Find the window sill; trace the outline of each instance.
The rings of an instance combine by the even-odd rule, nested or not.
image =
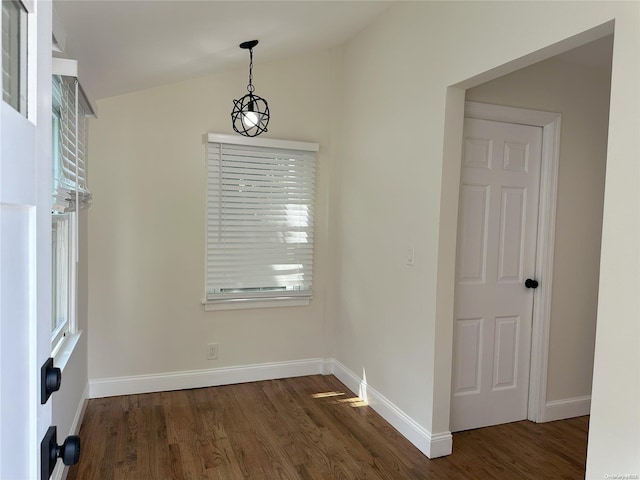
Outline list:
[[[267,308],[276,307],[303,306],[309,305],[311,297],[277,297],[273,298],[239,299],[230,299],[210,301],[203,300],[202,303],[205,311],[235,310],[242,309]]]
[[[64,338],[56,347],[52,353],[52,357],[54,358],[54,366],[64,371],[64,370],[74,351],[83,332],[84,331],[79,331],[76,333],[70,334],[64,337]]]

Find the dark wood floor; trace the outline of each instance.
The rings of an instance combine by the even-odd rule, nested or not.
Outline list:
[[[485,479],[530,480],[584,479],[588,417],[536,425],[526,421],[454,434],[454,454],[430,461],[370,408],[364,405],[334,376],[313,376],[218,387],[90,400],[81,430],[82,448],[80,463],[69,470],[68,480],[102,480],[237,479],[274,480],[278,479],[323,480]]]

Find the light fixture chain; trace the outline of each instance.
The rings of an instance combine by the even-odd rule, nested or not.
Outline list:
[[[255,89],[255,88],[252,83],[253,75],[252,76],[253,60],[253,49],[249,49],[250,54],[249,75],[249,83],[247,87],[247,90],[252,94]]]

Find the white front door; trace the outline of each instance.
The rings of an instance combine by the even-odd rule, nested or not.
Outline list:
[[[527,419],[533,300],[534,289],[525,287],[527,278],[535,279],[535,266],[542,128],[475,119],[465,119],[461,179],[456,271],[454,346],[451,416],[451,431],[457,431]]]
[[[0,107],[0,399],[0,480],[35,480],[40,478],[40,443],[51,421],[51,402],[40,405],[40,367],[51,354],[50,302],[51,196],[51,106],[50,96],[51,86],[51,2],[3,2],[2,42],[3,62],[3,97]]]

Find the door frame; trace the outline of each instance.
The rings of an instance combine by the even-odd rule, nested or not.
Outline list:
[[[464,117],[469,118],[535,126],[543,128],[538,221],[536,244],[535,277],[540,282],[533,299],[533,311],[531,341],[531,354],[528,402],[528,419],[535,422],[545,422],[550,327],[556,215],[561,122],[561,114],[558,113],[465,101]]]

